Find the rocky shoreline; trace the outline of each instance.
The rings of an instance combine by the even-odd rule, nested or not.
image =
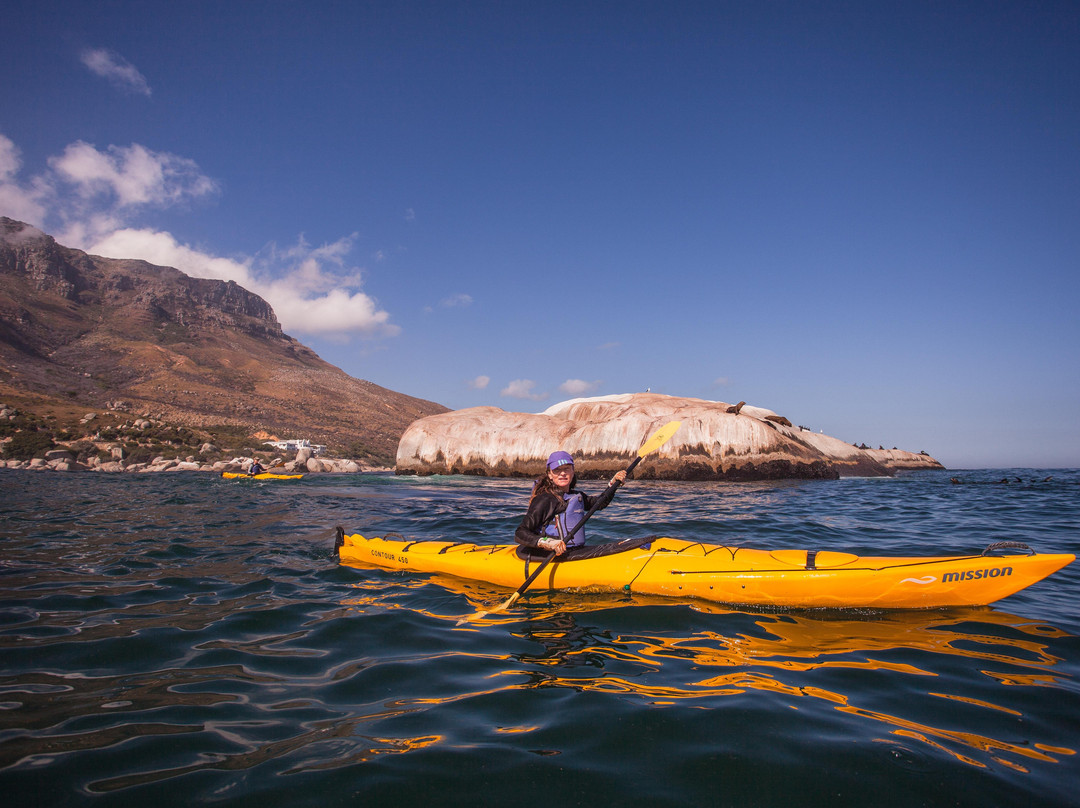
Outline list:
[[[123,459],[103,460],[97,457],[91,457],[84,463],[80,463],[70,451],[61,449],[47,451],[44,457],[27,460],[0,460],[0,468],[36,471],[128,473],[140,473],[182,471],[195,471],[216,473],[231,472],[245,473],[254,458],[249,457],[235,457],[230,460],[220,460],[212,462],[200,461],[193,454],[183,459],[157,457],[148,462],[135,462],[125,463]],[[390,468],[364,465],[350,459],[312,457],[310,449],[301,449],[293,460],[285,461],[280,457],[265,461],[260,459],[264,471],[279,473],[342,473],[393,472]]]
[[[228,472],[245,472],[256,459],[264,469],[282,473],[336,473],[393,472],[385,465],[366,464],[353,459],[316,456],[313,447],[301,447],[289,461],[273,451],[255,449],[251,443],[263,440],[261,435],[225,436],[225,442],[211,442],[213,436],[162,420],[145,411],[131,421],[124,417],[122,402],[109,402],[103,412],[88,412],[75,422],[58,424],[54,416],[43,417],[8,404],[0,404],[0,468],[37,471],[129,473],[177,471]]]

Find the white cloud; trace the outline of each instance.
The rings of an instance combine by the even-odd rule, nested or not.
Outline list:
[[[712,384],[715,387],[720,387],[727,386],[730,382],[729,378],[721,376],[715,379]]]
[[[255,259],[236,260],[214,256],[181,244],[169,233],[147,230],[122,229],[114,232],[87,248],[91,253],[118,258],[138,258],[155,264],[174,267],[194,277],[230,280],[264,298],[273,308],[285,332],[330,335],[360,334],[370,336],[395,336],[401,329],[390,322],[390,313],[379,309],[372,298],[358,290],[336,285],[339,278],[325,271],[322,263],[330,256],[336,260],[343,248],[339,242],[312,250],[301,240],[297,246],[281,252],[273,251],[273,267],[257,266]],[[273,270],[285,273],[271,279],[267,277]],[[291,262],[281,263],[280,257],[287,257]]]
[[[531,392],[535,386],[535,382],[531,380],[521,379],[512,381],[504,388],[500,392],[500,396],[529,400],[538,401],[548,398],[548,393],[539,394]]]
[[[63,154],[49,159],[49,165],[60,179],[75,186],[77,193],[86,200],[96,197],[107,197],[121,207],[144,205],[166,206],[217,192],[217,183],[202,173],[195,161],[167,153],[155,152],[137,144],[126,147],[110,146],[106,152],[99,151],[93,145],[80,141],[67,146]]]
[[[174,267],[193,277],[231,280],[252,291],[256,282],[251,272],[249,264],[229,259],[215,257],[178,243],[172,235],[166,232],[125,228],[114,231],[84,248],[90,253],[113,258],[137,258],[157,265]]]
[[[468,382],[468,386],[472,389],[483,390],[481,389],[486,389],[490,382],[490,377],[485,375],[479,375]]]
[[[43,200],[47,191],[39,184],[26,189],[17,181],[17,175],[21,167],[21,154],[14,142],[0,133],[0,214],[43,227],[46,211]]]
[[[20,151],[11,140],[0,133],[0,182],[5,182],[13,180],[21,165]]]
[[[106,49],[85,49],[80,56],[82,63],[95,74],[110,81],[113,85],[123,90],[150,97],[151,89],[146,79],[138,69],[120,55]]]
[[[590,382],[578,379],[568,379],[560,385],[558,389],[563,392],[573,396],[580,396],[597,390],[602,385],[602,380],[598,380]]]
[[[62,155],[49,159],[50,171],[33,179],[27,188],[17,182],[21,162],[18,150],[10,140],[0,134],[0,214],[16,217],[46,230],[50,218],[64,223],[57,229],[48,230],[62,244],[107,257],[137,259],[176,268],[194,277],[231,280],[263,298],[272,306],[284,331],[345,339],[350,335],[395,336],[401,329],[390,322],[390,314],[361,290],[363,272],[346,264],[357,234],[313,248],[301,235],[295,245],[282,249],[272,244],[254,257],[224,258],[178,242],[170,232],[133,227],[132,222],[147,207],[168,208],[217,192],[217,182],[202,173],[194,160],[154,151],[138,144],[101,151],[82,141],[67,146]]]

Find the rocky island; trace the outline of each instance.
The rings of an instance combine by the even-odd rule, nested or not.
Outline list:
[[[892,476],[897,470],[945,468],[926,453],[861,447],[794,425],[784,417],[761,407],[647,393],[637,393],[568,400],[537,414],[507,412],[495,407],[477,407],[424,417],[408,426],[399,443],[395,467],[398,474],[459,474],[485,476],[536,476],[550,451],[561,448],[574,454],[579,477],[602,478],[625,466],[637,447],[658,427],[671,420],[680,420],[683,426],[665,446],[642,461],[634,476],[647,479],[702,480],[832,479],[854,476]]]

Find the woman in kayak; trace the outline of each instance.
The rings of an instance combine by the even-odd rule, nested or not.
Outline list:
[[[559,450],[548,457],[546,474],[536,482],[526,513],[515,533],[515,540],[527,554],[537,549],[561,555],[570,547],[579,547],[585,544],[584,532],[581,528],[567,540],[574,528],[595,505],[597,511],[607,506],[614,497],[614,487],[595,498],[575,490],[576,477],[572,455]],[[611,482],[625,482],[626,470],[619,470]]]

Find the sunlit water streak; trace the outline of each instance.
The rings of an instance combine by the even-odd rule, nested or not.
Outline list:
[[[338,565],[331,551],[335,524],[367,534],[505,543],[523,514],[529,485],[521,480],[402,478],[384,475],[312,476],[298,482],[227,481],[204,474],[109,475],[6,472],[0,474],[0,791],[11,805],[468,805],[633,804],[670,805],[1074,805],[1080,784],[1080,656],[1077,564],[992,607],[911,612],[752,612],[706,603],[597,592],[529,594],[511,611],[458,627],[457,620],[510,594],[482,583]],[[589,526],[592,540],[658,535],[774,549],[790,547],[901,555],[977,552],[993,541],[1024,541],[1040,552],[1077,552],[1080,541],[1080,472],[992,470],[979,472],[922,472],[888,479],[768,483],[632,483]]]

